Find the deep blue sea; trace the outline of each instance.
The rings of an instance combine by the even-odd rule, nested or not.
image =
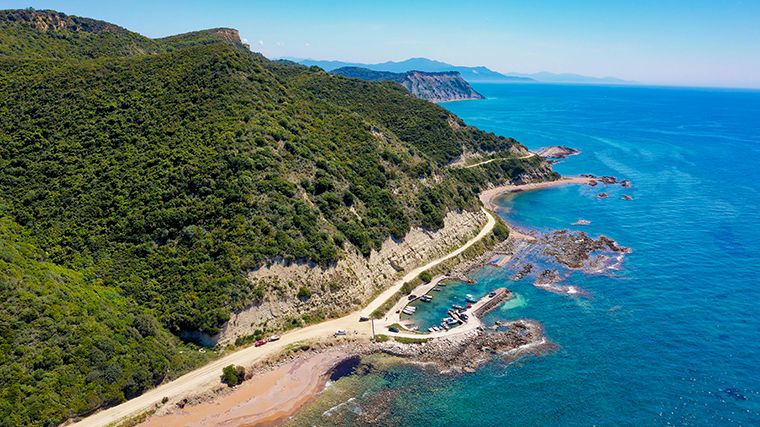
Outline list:
[[[526,193],[502,201],[500,215],[521,227],[546,231],[564,228],[583,230],[593,236],[604,234],[633,250],[610,276],[573,273],[566,281],[587,291],[588,296],[571,296],[551,293],[534,287],[530,279],[512,282],[508,268],[485,267],[475,273],[476,285],[450,285],[416,315],[421,323],[440,318],[446,307],[469,293],[479,296],[494,288],[507,285],[518,297],[486,319],[530,318],[540,321],[557,350],[511,363],[494,361],[473,374],[443,376],[409,366],[392,366],[369,375],[347,379],[343,392],[336,386],[332,398],[342,406],[320,415],[320,424],[365,422],[379,400],[387,407],[374,421],[384,425],[438,426],[691,425],[760,425],[760,91],[524,84],[516,85],[483,84],[475,87],[489,99],[443,104],[470,124],[517,139],[532,149],[553,145],[567,145],[583,152],[554,166],[562,174],[594,173],[632,180],[634,188],[608,187],[611,198],[598,199],[599,188],[571,186]],[[588,226],[572,226],[580,217],[592,221]],[[633,201],[620,200],[622,193],[635,197]]]

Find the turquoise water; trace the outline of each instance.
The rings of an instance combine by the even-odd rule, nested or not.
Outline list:
[[[386,417],[376,419],[379,424],[426,425],[760,425],[760,166],[760,92],[691,89],[543,85],[479,85],[475,88],[490,98],[484,101],[451,103],[444,105],[472,125],[516,138],[531,148],[562,144],[580,149],[582,154],[565,160],[554,168],[564,174],[591,173],[633,180],[633,188],[610,187],[611,198],[600,200],[590,187],[569,186],[525,194],[501,201],[501,215],[522,226],[546,231],[561,228],[581,229],[593,235],[605,234],[633,250],[613,276],[574,274],[566,281],[587,291],[589,296],[577,297],[550,293],[533,287],[529,279],[511,283],[512,271],[487,266],[475,273],[476,285],[449,285],[415,315],[420,323],[437,323],[449,305],[470,292],[477,297],[496,287],[508,285],[519,297],[509,307],[489,314],[489,319],[530,317],[543,323],[547,337],[559,346],[554,352],[508,364],[497,360],[473,374],[449,377],[406,366],[395,367],[381,375],[371,376],[373,389],[357,397],[353,413],[358,414],[381,391],[392,392]],[[345,413],[343,418],[325,418],[322,422],[358,422],[359,418]],[[589,226],[571,226],[579,217],[592,221]],[[636,198],[632,202],[618,199],[624,193]]]

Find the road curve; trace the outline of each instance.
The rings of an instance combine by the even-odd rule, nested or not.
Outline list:
[[[301,341],[318,338],[329,339],[340,339],[333,336],[337,329],[348,329],[352,335],[370,337],[372,332],[370,322],[358,322],[359,317],[363,315],[367,316],[382,305],[388,299],[395,295],[404,283],[416,278],[420,273],[460,254],[489,234],[494,228],[496,221],[491,213],[483,209],[488,221],[477,235],[455,250],[448,254],[410,271],[363,308],[343,317],[298,329],[282,335],[280,340],[258,347],[250,346],[222,357],[169,382],[152,389],[137,397],[89,416],[71,425],[81,427],[107,426],[152,409],[165,397],[171,402],[191,394],[208,390],[220,384],[220,376],[223,367],[231,364],[249,366],[264,358],[279,352],[289,345]]]

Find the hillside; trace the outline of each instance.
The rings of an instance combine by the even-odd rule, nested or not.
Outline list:
[[[415,96],[433,102],[443,102],[459,100],[470,100],[485,99],[482,95],[475,91],[461,76],[458,72],[441,72],[435,73],[416,71],[411,71],[403,73],[381,72],[355,67],[344,67],[332,71],[333,74],[370,81],[391,81],[401,84]]]
[[[272,62],[243,46],[235,30],[215,29],[152,40],[108,23],[47,11],[0,11],[0,206],[9,230],[3,238],[3,354],[0,371],[13,387],[3,387],[2,414],[22,414],[16,424],[53,423],[132,396],[194,363],[177,338],[217,334],[234,312],[273,296],[298,303],[301,292],[294,284],[248,280],[248,272],[276,262],[290,262],[316,269],[329,268],[348,256],[367,258],[388,241],[401,241],[413,229],[434,231],[444,226],[446,215],[479,210],[478,192],[491,183],[555,178],[548,164],[539,158],[518,159],[528,151],[516,141],[472,128],[441,107],[414,97],[396,83],[363,81],[329,74],[320,69]],[[447,167],[465,153],[504,159],[473,169]],[[57,313],[69,311],[75,324],[68,325]],[[74,351],[71,343],[79,343],[87,350]],[[308,289],[316,296],[331,289]],[[34,337],[26,348],[18,339]],[[147,324],[150,337],[139,332]],[[305,315],[290,325],[305,323]],[[17,335],[12,331],[40,331]]]
[[[374,64],[366,64],[337,61],[327,61],[307,59],[292,59],[296,62],[308,66],[317,66],[327,71],[333,71],[340,68],[347,67],[352,67],[363,68],[375,71],[402,73],[410,71],[435,72],[458,72],[464,80],[471,83],[484,82],[532,82],[534,79],[524,76],[509,75],[500,73],[483,66],[470,67],[464,66],[458,66],[439,61],[432,60],[425,58],[411,58],[406,60],[396,62],[392,61]]]
[[[116,403],[139,394],[143,391],[205,360],[202,354],[184,347],[177,338],[166,332],[149,312],[140,308],[130,299],[120,295],[117,290],[89,280],[82,274],[49,262],[44,252],[36,248],[27,232],[8,218],[0,215],[0,319],[0,384],[0,425],[56,424],[69,414],[85,413],[98,406]]]

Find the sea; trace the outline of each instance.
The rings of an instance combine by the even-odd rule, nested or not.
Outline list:
[[[486,316],[485,322],[525,318],[540,321],[554,349],[508,362],[497,357],[473,373],[443,375],[433,369],[372,359],[364,371],[332,382],[316,401],[290,422],[295,425],[510,426],[745,426],[760,425],[760,91],[659,87],[523,84],[481,84],[474,87],[488,99],[441,104],[470,124],[518,140],[531,149],[563,144],[582,151],[555,164],[555,170],[565,175],[588,173],[631,180],[632,188],[568,185],[499,199],[499,215],[521,228],[546,234],[559,229],[581,230],[593,237],[604,235],[633,250],[617,265],[599,274],[571,271],[563,282],[583,290],[575,295],[553,293],[533,286],[534,277],[513,281],[514,269],[486,265],[472,274],[475,284],[450,283],[428,304],[421,305],[414,318],[422,326],[436,324],[453,302],[463,302],[466,293],[479,297],[502,285],[514,291],[515,298]],[[611,194],[607,199],[596,197],[601,190]],[[572,225],[581,218],[591,222],[587,225]]]

